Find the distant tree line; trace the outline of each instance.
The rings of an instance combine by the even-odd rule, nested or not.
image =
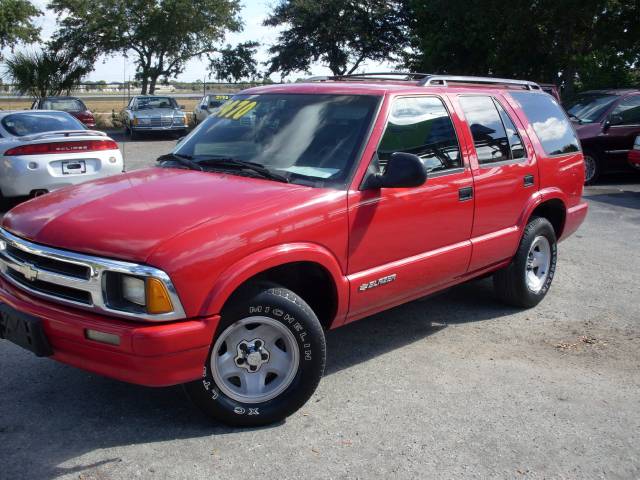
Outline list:
[[[278,0],[263,25],[280,29],[276,42],[267,46],[268,60],[260,64],[257,59],[258,42],[251,41],[233,45],[223,43],[227,33],[242,31],[241,0],[51,0],[47,7],[58,15],[58,30],[41,51],[31,54],[19,53],[5,60],[6,75],[30,94],[41,92],[46,78],[54,78],[44,89],[63,90],[90,72],[100,56],[122,54],[134,59],[137,69],[136,78],[144,93],[153,93],[158,85],[181,74],[189,60],[196,58],[203,60],[203,70],[211,73],[210,78],[229,82],[308,74],[314,64],[322,64],[336,76],[359,72],[372,63],[385,63],[396,69],[424,72],[512,77],[561,84],[566,96],[587,88],[640,86],[640,0],[328,0]],[[0,0],[0,47],[14,49],[17,45],[37,42],[40,33],[33,21],[42,13],[27,0]],[[48,74],[26,74],[29,65]]]

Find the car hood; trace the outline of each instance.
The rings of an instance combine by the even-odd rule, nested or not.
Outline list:
[[[158,245],[204,223],[227,218],[241,228],[243,223],[236,221],[247,215],[255,217],[273,215],[274,210],[290,205],[298,195],[303,199],[313,195],[314,188],[222,173],[209,173],[167,168],[150,168],[65,188],[31,200],[16,207],[6,214],[2,222],[3,227],[18,236],[40,244],[90,254],[144,263]]]
[[[138,118],[142,118],[162,116],[171,116],[182,113],[182,110],[170,108],[158,108],[154,109],[149,109],[137,110],[133,112],[134,116]]]

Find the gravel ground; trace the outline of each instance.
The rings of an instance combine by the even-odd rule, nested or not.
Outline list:
[[[475,281],[369,318],[329,333],[327,374],[309,403],[284,423],[266,428],[237,430],[211,424],[188,404],[180,388],[150,389],[116,382],[34,356],[7,342],[0,342],[0,479],[262,478],[493,478],[640,479],[640,309],[639,305],[640,265],[637,248],[640,237],[640,187],[637,178],[618,177],[585,191],[591,210],[582,230],[559,246],[558,270],[549,295],[536,309],[521,311],[504,307],[494,299],[489,280]],[[170,149],[175,142],[154,140],[127,142],[124,147],[127,169],[139,168]]]

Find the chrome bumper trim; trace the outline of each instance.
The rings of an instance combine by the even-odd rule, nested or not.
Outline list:
[[[185,313],[176,290],[167,274],[163,271],[149,266],[77,253],[36,244],[16,236],[0,227],[0,275],[7,281],[18,288],[38,297],[77,307],[127,319],[158,322],[182,319],[186,317]],[[103,275],[107,271],[145,277],[153,277],[162,281],[167,289],[174,308],[173,312],[154,315],[128,312],[111,308],[105,303],[103,291]],[[35,265],[11,255],[7,249],[8,245],[27,254],[68,264],[85,267],[89,273],[87,279],[55,272]],[[73,289],[88,293],[91,298],[91,304],[76,301],[49,293],[45,293],[29,286],[28,282],[37,280],[53,285]],[[25,276],[25,282],[18,281],[9,274],[8,268]]]

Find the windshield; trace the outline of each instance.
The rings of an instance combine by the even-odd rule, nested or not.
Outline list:
[[[23,136],[52,131],[85,130],[85,126],[71,115],[61,112],[44,112],[22,113],[9,114],[2,119],[2,125],[11,135],[18,136]]]
[[[174,98],[168,97],[157,97],[137,97],[136,109],[141,109],[171,108],[176,109],[177,105]]]
[[[42,104],[42,109],[49,110],[59,110],[69,112],[79,112],[84,111],[87,109],[82,102],[76,99],[46,99]]]
[[[346,183],[372,121],[379,99],[374,96],[352,95],[288,94],[236,95],[210,116],[175,150],[176,154],[186,156],[196,162],[218,157],[254,163],[286,176],[290,181],[316,186],[338,186]]]
[[[584,123],[591,123],[596,122],[614,101],[618,98],[616,95],[598,94],[583,94],[573,100],[565,105],[566,110],[571,117],[579,120]]]

